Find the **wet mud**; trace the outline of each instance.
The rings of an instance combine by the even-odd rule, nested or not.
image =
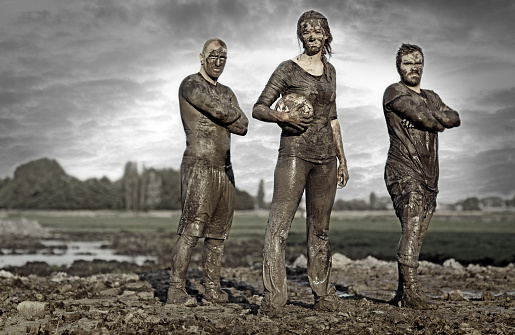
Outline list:
[[[199,262],[193,262],[188,273],[187,291],[198,300],[198,307],[184,307],[165,304],[169,275],[165,256],[156,263],[139,266],[128,263],[95,261],[91,262],[75,262],[71,267],[53,268],[43,263],[30,263],[22,267],[10,267],[0,270],[0,334],[276,334],[515,334],[515,266],[497,267],[472,265],[464,266],[453,260],[446,261],[443,265],[421,262],[419,274],[422,287],[435,306],[434,310],[413,310],[390,305],[386,302],[392,298],[397,284],[396,263],[383,261],[370,257],[360,260],[352,260],[340,254],[333,255],[333,269],[331,278],[346,309],[333,313],[313,311],[313,297],[308,283],[304,257],[299,257],[287,268],[289,297],[283,316],[274,319],[258,312],[263,295],[263,288],[259,255],[262,251],[262,242],[246,243],[245,255],[254,255],[254,262],[238,253],[227,253],[222,270],[222,288],[229,294],[230,302],[222,305],[216,305],[203,301],[202,270]],[[118,235],[120,249],[132,239],[139,239],[132,234]],[[135,245],[147,246],[143,243],[130,245],[130,250],[142,252]],[[172,242],[167,240],[161,251],[170,248]]]

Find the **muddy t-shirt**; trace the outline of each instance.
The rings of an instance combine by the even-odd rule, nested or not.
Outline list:
[[[184,158],[193,158],[205,160],[216,166],[230,165],[230,132],[225,126],[236,121],[240,116],[238,104],[235,96],[233,92],[230,88],[219,83],[214,85],[206,81],[199,72],[185,78],[181,84],[179,90],[179,95],[180,111],[183,125],[186,137],[186,149],[184,153]]]
[[[410,89],[401,83],[396,83],[389,86],[384,93],[383,102],[383,108],[390,139],[390,145],[386,164],[387,166],[387,184],[395,182],[395,179],[409,179],[418,181],[428,189],[432,191],[438,191],[438,185],[439,170],[438,159],[438,135],[436,131],[431,131],[414,128],[407,128],[402,124],[402,120],[408,118],[402,114],[402,110],[395,110],[391,107],[390,103],[403,96],[407,96],[411,98],[415,105],[428,110],[444,110],[448,108],[441,100],[437,94],[430,90],[421,90],[420,94]]]
[[[256,103],[265,105],[269,107],[281,96],[296,93],[306,97],[312,103],[314,115],[312,121],[306,131],[299,134],[292,134],[283,130],[281,137],[279,152],[279,156],[293,156],[317,163],[325,163],[336,156],[331,125],[330,121],[337,118],[336,103],[336,75],[334,67],[324,60],[324,73],[320,76],[315,76],[308,73],[292,60],[288,60],[281,63],[273,73]]]

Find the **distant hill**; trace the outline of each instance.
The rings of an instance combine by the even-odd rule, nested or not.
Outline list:
[[[125,167],[124,175],[120,180],[113,182],[105,177],[98,179],[94,178],[83,181],[68,175],[55,159],[42,158],[19,166],[15,171],[13,179],[9,178],[0,181],[0,208],[9,209],[58,209],[69,210],[88,209],[143,210],[166,209],[181,209],[180,178],[180,173],[172,169],[145,169],[139,174],[136,163],[128,162]],[[237,190],[235,209],[254,209],[254,199],[246,192]]]

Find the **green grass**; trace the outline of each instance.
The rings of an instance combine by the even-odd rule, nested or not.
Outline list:
[[[511,214],[457,215],[436,215],[432,221],[422,247],[420,259],[438,262],[453,258],[463,263],[473,263],[499,265],[504,265],[515,261],[515,213]],[[363,258],[370,255],[380,259],[395,260],[397,244],[400,237],[400,225],[396,217],[391,215],[379,216],[343,216],[333,216],[330,229],[330,240],[332,252],[342,253],[354,259]],[[57,215],[31,213],[21,214],[27,218],[39,221],[42,226],[65,232],[114,232],[123,230],[145,233],[175,234],[180,214],[175,212],[157,217],[145,215],[130,215],[124,213],[89,216],[77,216],[72,213],[61,212]],[[248,240],[263,241],[267,218],[249,215],[240,215],[236,212],[230,236],[231,242]],[[292,224],[287,244],[287,255],[291,261],[301,253],[305,254],[306,246],[305,220],[297,217]]]

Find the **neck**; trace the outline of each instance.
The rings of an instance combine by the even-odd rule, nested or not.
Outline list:
[[[320,50],[319,52],[313,55],[309,55],[305,52],[302,54],[298,56],[302,58],[303,58],[307,61],[312,62],[320,62],[321,60],[322,54]]]
[[[215,85],[216,87],[217,81],[217,80],[210,77],[205,71],[203,67],[202,66],[199,72],[203,77],[204,79],[213,85]]]
[[[410,89],[418,93],[421,93],[420,84],[419,84],[415,86],[411,86],[403,82],[404,85]]]
[[[311,56],[303,53],[293,59],[297,64],[307,72],[313,75],[318,76],[322,75],[324,70],[324,66],[321,57],[321,52]]]

